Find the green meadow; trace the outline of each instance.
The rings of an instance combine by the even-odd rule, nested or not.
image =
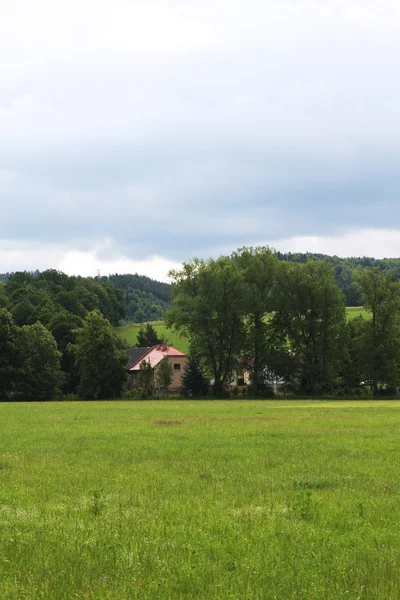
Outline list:
[[[397,600],[400,596],[400,401],[136,401],[104,402],[4,403],[0,405],[0,594],[2,600],[136,599],[349,599]]]
[[[346,307],[346,315],[348,320],[350,320],[358,317],[362,317],[367,320],[370,320],[372,316],[370,312],[362,307]]]
[[[154,321],[152,324],[159,337],[164,339],[171,345],[183,352],[187,353],[189,349],[189,340],[178,333],[172,331],[166,327],[163,321]],[[126,347],[136,346],[139,329],[144,325],[142,324],[131,324],[126,326],[116,328],[116,332],[121,339],[126,343]]]
[[[187,353],[189,349],[189,341],[184,337],[178,333],[172,331],[166,327],[163,321],[156,321],[151,323],[157,332],[157,334],[179,350],[183,352]],[[119,337],[125,342],[127,347],[136,346],[138,333],[143,324],[131,324],[125,326],[116,328],[116,331]],[[366,319],[370,319],[370,313],[362,307],[346,307],[346,313],[347,319],[350,320],[360,316]]]

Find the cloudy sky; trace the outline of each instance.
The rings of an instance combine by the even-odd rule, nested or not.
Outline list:
[[[317,251],[342,255],[400,256],[400,12],[397,0],[189,0],[0,0],[0,270],[59,268],[69,273],[137,272],[164,279],[169,268],[195,256],[217,256],[243,245],[267,244],[286,251]]]

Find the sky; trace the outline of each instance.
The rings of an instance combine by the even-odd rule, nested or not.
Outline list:
[[[0,0],[0,271],[55,268],[71,274],[137,272],[165,281],[169,269],[195,257],[216,257],[244,245],[267,245],[283,251],[308,251],[349,256],[400,256],[400,80],[398,76],[400,49],[400,14],[398,0],[246,0],[56,0]]]

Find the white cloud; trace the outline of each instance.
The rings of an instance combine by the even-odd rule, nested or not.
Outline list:
[[[296,236],[279,240],[272,241],[268,244],[277,250],[284,252],[305,252],[320,253],[342,257],[360,257],[365,256],[377,258],[400,257],[400,230],[390,230],[367,228],[358,230],[351,230],[335,236]]]
[[[57,269],[71,275],[95,276],[99,273],[105,275],[116,273],[138,273],[160,281],[168,281],[168,270],[179,268],[180,264],[161,256],[154,255],[138,260],[132,257],[124,256],[117,252],[113,240],[106,239],[97,242],[94,246],[85,251],[62,245],[46,243],[34,243],[27,241],[0,240],[0,263],[2,272],[9,272],[21,270],[34,270]],[[108,254],[111,258],[105,259]]]

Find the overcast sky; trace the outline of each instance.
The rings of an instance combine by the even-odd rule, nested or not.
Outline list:
[[[267,244],[285,251],[317,251],[341,255],[400,256],[400,13],[398,0],[164,0],[0,0],[0,270],[57,268],[72,273],[137,272],[164,279],[169,268],[195,256],[207,258],[247,245]]]

